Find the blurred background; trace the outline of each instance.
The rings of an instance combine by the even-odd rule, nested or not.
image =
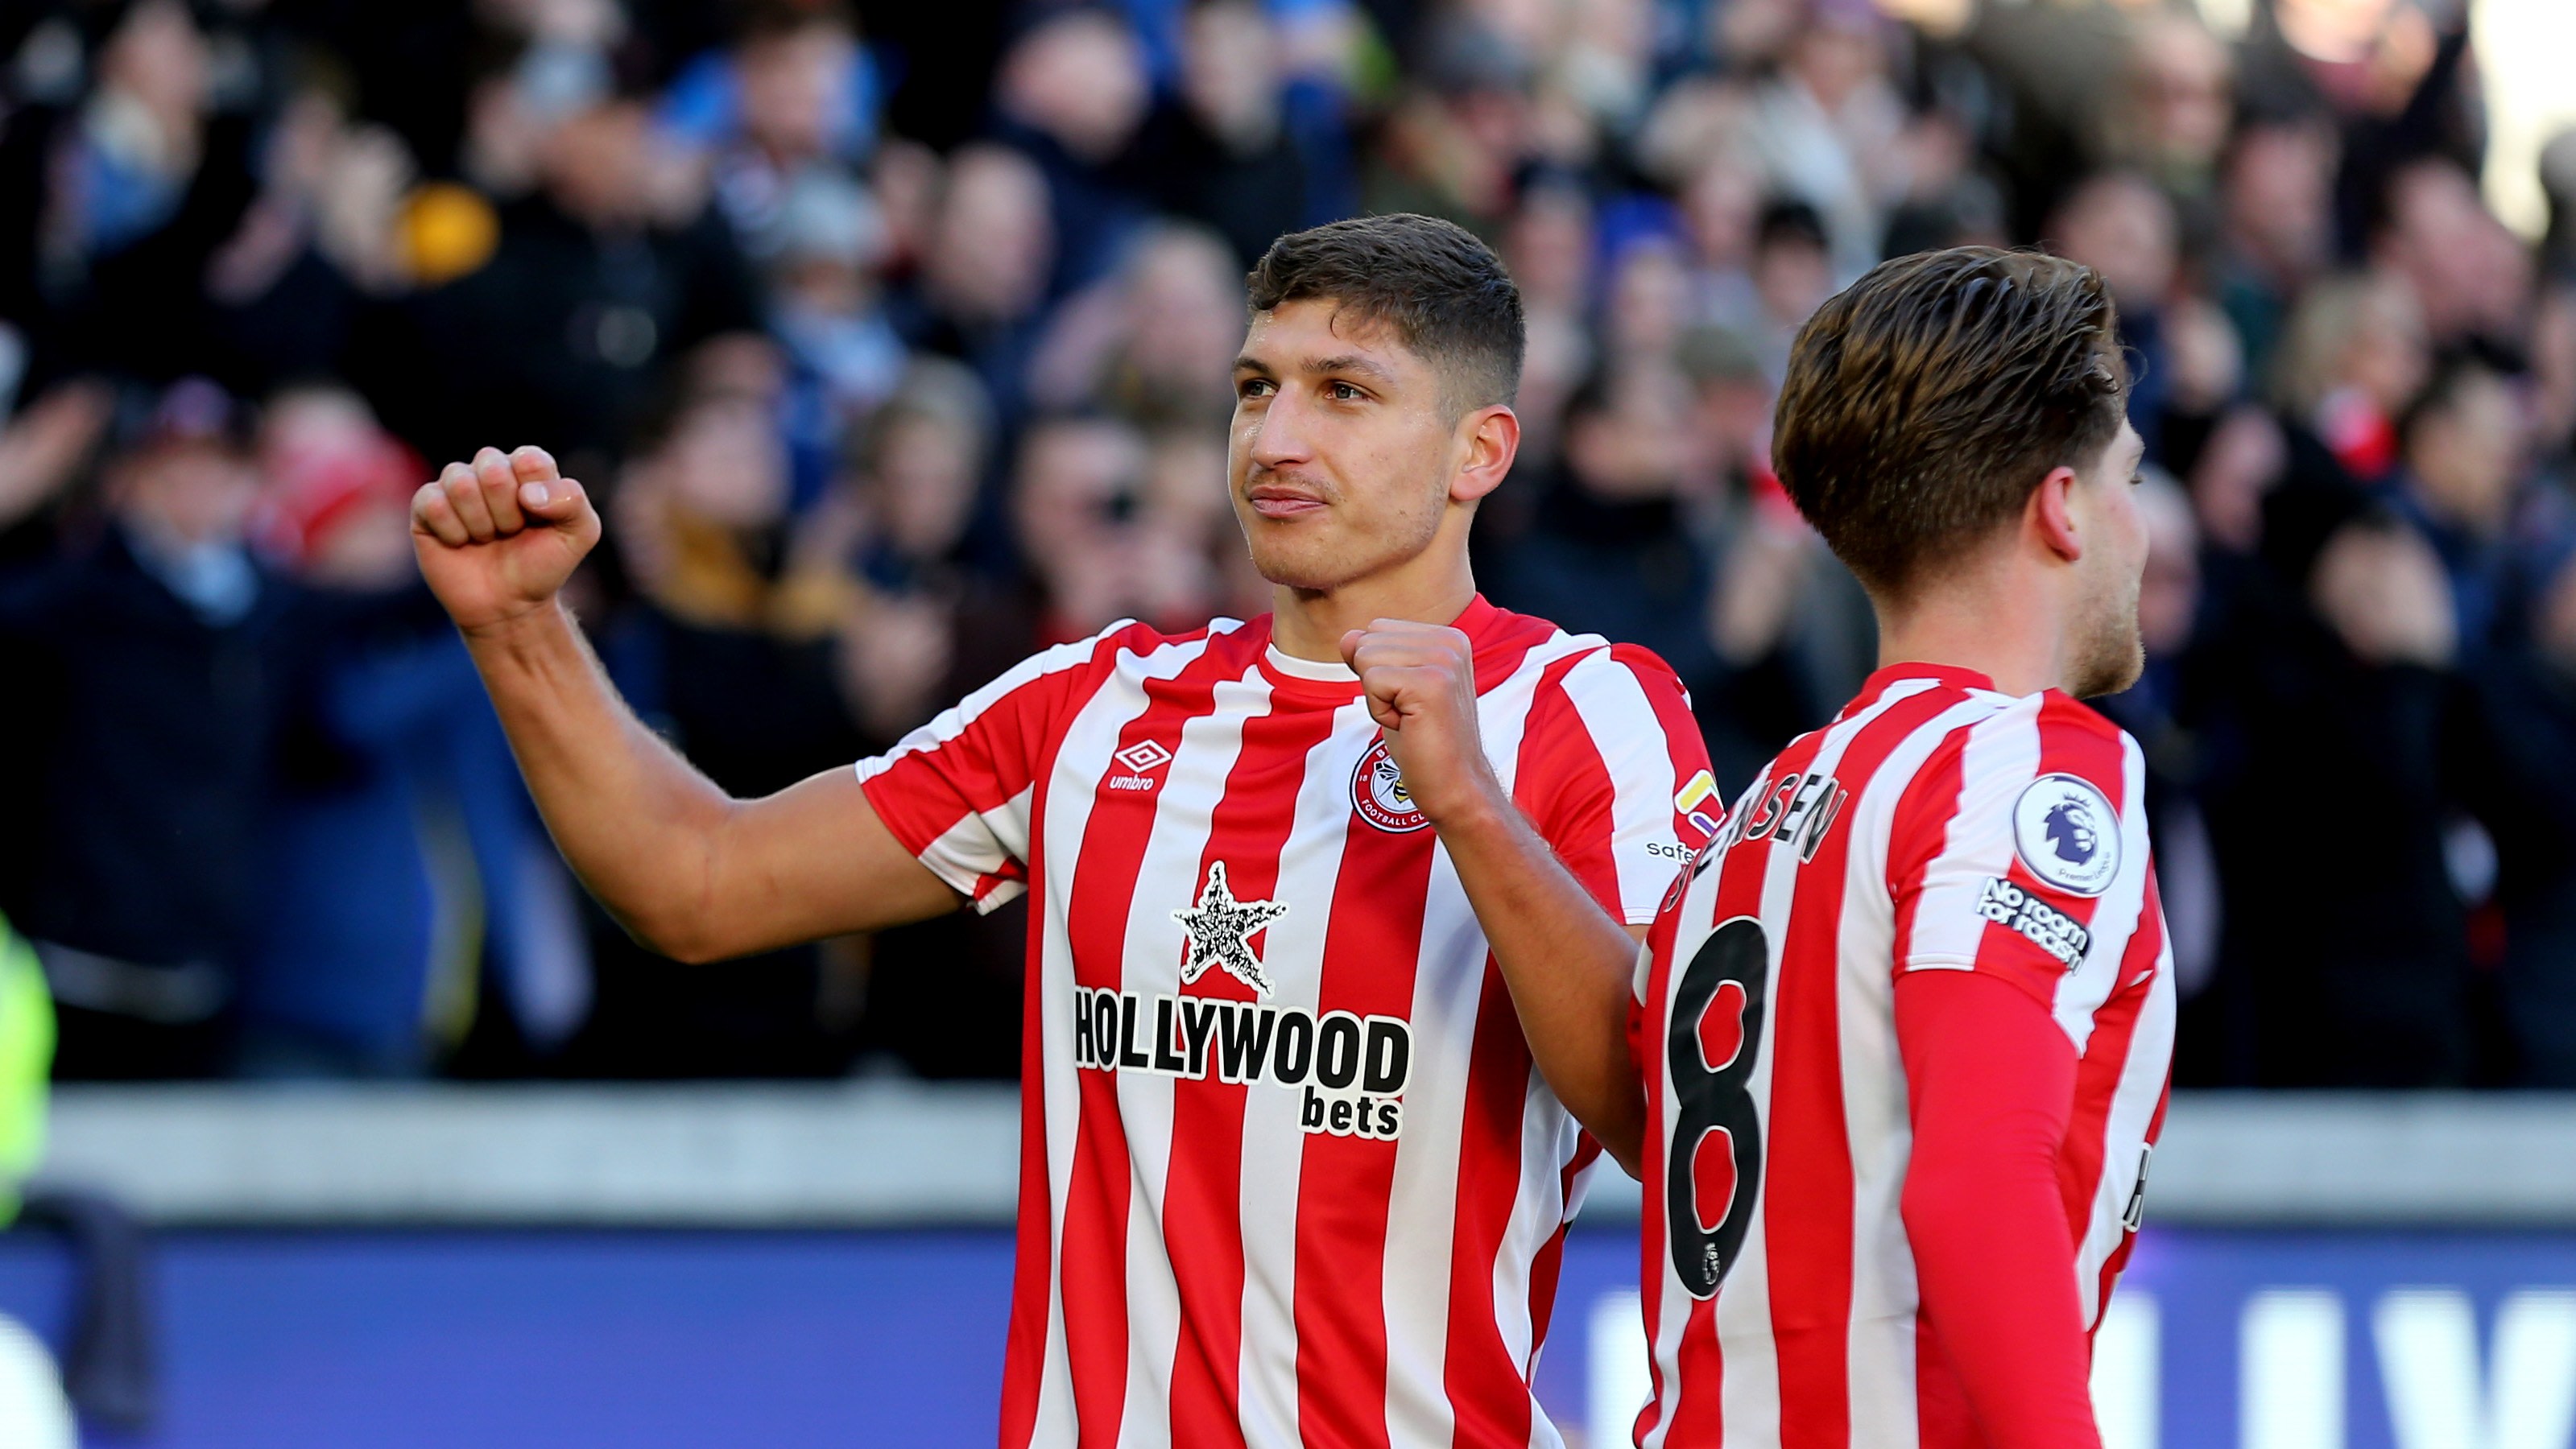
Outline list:
[[[753,795],[879,750],[1027,652],[1132,616],[1176,627],[1266,609],[1222,494],[1244,269],[1279,232],[1365,211],[1431,211],[1491,240],[1526,295],[1523,462],[1477,521],[1477,577],[1496,602],[1655,649],[1682,673],[1726,791],[1849,696],[1874,659],[1866,600],[1790,510],[1767,466],[1772,388],[1807,313],[1881,257],[1963,242],[2045,246],[2100,268],[2119,299],[2148,459],[2147,677],[2103,707],[2141,740],[2183,1003],[2177,1101],[2137,1268],[2098,1357],[2115,1445],[2564,1449],[2576,1438],[2576,1105],[2576,862],[2576,11],[2560,0],[1031,0],[0,0],[0,1064],[0,1175],[37,1161],[50,1059],[53,1145],[1,1260],[0,1442],[67,1443],[56,1362],[89,1443],[146,1445],[982,1443],[992,1435],[1010,1244],[1023,908],[686,969],[629,943],[572,883],[544,837],[463,650],[413,572],[404,510],[436,464],[484,445],[544,444],[602,500],[608,539],[576,582],[579,610],[625,696],[721,786]],[[1607,1183],[1575,1234],[1541,1391],[1571,1440],[1611,1444],[1636,1401],[1634,1192]]]

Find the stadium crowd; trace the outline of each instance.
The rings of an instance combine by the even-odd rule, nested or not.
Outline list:
[[[1131,616],[1173,626],[1263,609],[1221,481],[1244,270],[1278,232],[1365,210],[1449,216],[1494,242],[1522,285],[1530,327],[1521,464],[1477,523],[1479,581],[1496,602],[1655,649],[1684,676],[1726,790],[1851,692],[1874,661],[1866,601],[1787,505],[1766,464],[1771,395],[1797,325],[1880,257],[1962,242],[2048,246],[2099,268],[2121,302],[2155,543],[2142,609],[2150,672],[2104,708],[2140,738],[2183,1004],[2184,1085],[2576,1084],[2576,141],[2545,153],[2553,231],[2530,245],[2483,201],[2474,37],[2449,0],[2273,0],[2201,10],[2158,0],[971,0],[935,7],[753,0],[37,0],[0,11],[0,901],[46,964],[68,1076],[1013,1074],[1019,1057],[1021,908],[696,969],[649,957],[587,902],[548,846],[462,648],[416,579],[405,509],[433,462],[535,441],[603,496],[609,545],[579,582],[583,615],[624,695],[726,789],[756,794],[881,749],[1029,651]]]

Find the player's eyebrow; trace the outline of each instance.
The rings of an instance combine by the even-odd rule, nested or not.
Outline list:
[[[1383,384],[1392,384],[1397,380],[1391,370],[1362,354],[1343,354],[1330,357],[1309,360],[1303,364],[1300,370],[1310,375],[1357,374]]]
[[[1275,370],[1266,362],[1248,354],[1237,356],[1232,365],[1232,370],[1236,373],[1250,373],[1266,376],[1275,376]]]

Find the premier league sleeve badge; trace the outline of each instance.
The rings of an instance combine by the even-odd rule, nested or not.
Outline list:
[[[2014,849],[2025,867],[2042,882],[2077,896],[2098,897],[2118,874],[2121,854],[2120,820],[2106,796],[2088,780],[2069,774],[2048,774],[2033,780],[2021,793],[2013,809]]]

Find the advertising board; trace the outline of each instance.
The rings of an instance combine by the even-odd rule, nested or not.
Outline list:
[[[739,1445],[947,1449],[993,1442],[1012,1247],[1007,1232],[981,1229],[895,1231],[189,1231],[164,1238],[154,1272],[163,1422],[144,1438],[91,1434],[86,1443],[176,1449],[403,1449],[471,1443],[487,1449]],[[2150,1228],[2098,1344],[2095,1386],[2110,1449],[2576,1449],[2576,1234]],[[1568,1244],[1555,1326],[1537,1375],[1542,1400],[1572,1446],[1620,1444],[1645,1387],[1632,1234],[1580,1227]],[[60,1246],[24,1230],[0,1238],[0,1307],[60,1345],[71,1290]]]

